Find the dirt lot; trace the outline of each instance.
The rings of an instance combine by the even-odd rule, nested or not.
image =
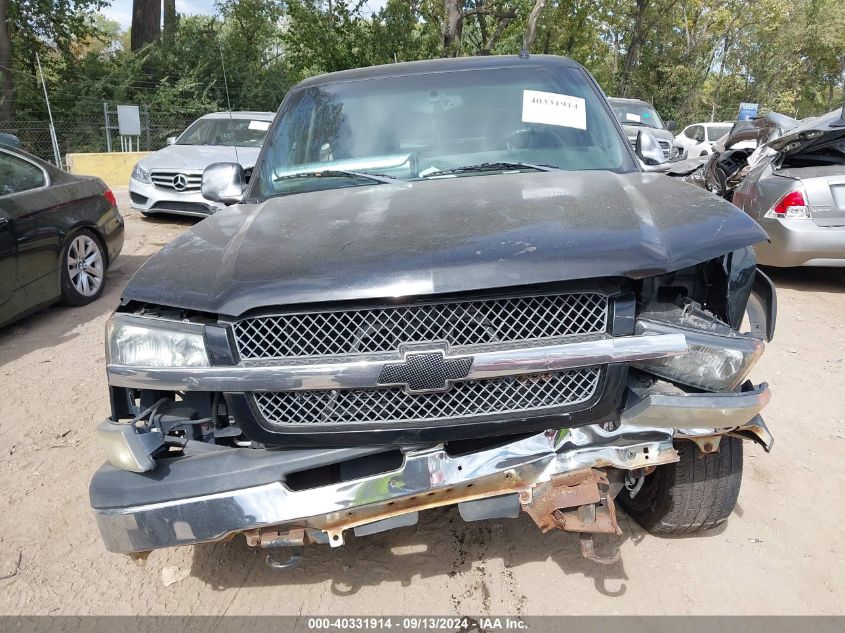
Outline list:
[[[0,613],[5,614],[482,614],[840,614],[845,613],[845,507],[843,503],[845,438],[845,270],[773,271],[781,303],[777,336],[753,374],[756,380],[768,380],[775,393],[765,417],[777,441],[771,455],[747,443],[745,479],[736,512],[725,528],[698,538],[658,538],[647,535],[623,514],[622,561],[604,568],[581,559],[575,534],[539,533],[528,518],[465,525],[454,511],[431,511],[423,515],[419,526],[349,542],[338,550],[311,546],[300,568],[288,573],[273,572],[264,565],[264,554],[247,548],[242,538],[229,543],[155,552],[144,569],[125,557],[104,552],[87,501],[87,481],[103,459],[92,436],[95,426],[108,414],[103,345],[104,323],[130,276],[149,256],[192,223],[178,220],[149,221],[129,212],[125,251],[109,273],[106,295],[85,308],[53,307],[0,332],[0,581]],[[126,192],[121,192],[121,208],[128,209]]]

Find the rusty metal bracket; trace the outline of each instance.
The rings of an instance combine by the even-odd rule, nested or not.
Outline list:
[[[706,454],[719,452],[720,442],[722,435],[717,433],[716,435],[702,436],[685,436],[684,438],[695,443],[698,447],[701,454]]]
[[[607,565],[617,562],[621,556],[619,550],[609,556],[601,556],[595,553],[593,535],[597,533],[622,534],[617,522],[614,500],[609,492],[610,486],[606,472],[596,469],[584,469],[554,476],[547,482],[534,486],[531,496],[523,495],[523,508],[544,533],[555,528],[580,534],[581,555],[595,563]]]
[[[601,497],[594,473],[598,473],[607,482],[606,475],[601,471],[590,469],[582,469],[555,475],[548,481],[539,484],[532,489],[530,502],[523,504],[523,508],[532,518],[543,533],[547,532],[559,526],[553,515],[561,508],[575,508],[585,505],[598,503]]]
[[[273,569],[282,570],[294,568],[301,562],[304,553],[303,549],[306,542],[306,534],[304,529],[299,528],[282,531],[264,529],[251,531],[245,534],[248,545],[260,547],[266,549],[278,550],[285,549],[289,550],[289,557],[285,560],[278,560],[272,552],[266,556],[266,564]]]
[[[597,469],[582,469],[552,477],[549,482],[538,485],[533,489],[531,502],[523,505],[523,509],[529,514],[542,531],[546,532],[554,528],[575,532],[621,534],[616,519],[615,506],[609,492],[609,482],[605,472]]]
[[[595,553],[594,540],[593,534],[580,533],[580,544],[582,556],[587,559],[599,564],[606,565],[610,565],[619,561],[621,556],[621,551],[617,548],[615,552],[609,556],[600,556]]]

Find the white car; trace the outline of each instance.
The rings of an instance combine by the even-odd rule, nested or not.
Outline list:
[[[730,132],[734,122],[708,122],[706,123],[697,123],[689,125],[674,137],[674,147],[686,150],[686,155],[690,158],[712,154],[713,146],[716,141]]]
[[[275,114],[271,112],[219,112],[203,116],[193,123],[176,139],[168,139],[168,146],[139,161],[134,168],[129,183],[131,207],[146,215],[166,213],[205,217],[214,213],[226,205],[205,199],[201,193],[202,174],[206,167],[216,162],[237,162],[242,165],[246,174],[250,174]]]

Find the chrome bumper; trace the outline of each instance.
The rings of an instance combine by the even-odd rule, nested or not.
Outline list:
[[[107,365],[108,381],[111,386],[186,391],[271,391],[352,388],[369,388],[379,385],[379,378],[387,365],[402,359],[400,355],[385,355],[380,358],[360,360],[305,362],[285,364],[262,361],[243,362],[236,366],[171,368],[137,367],[113,364]],[[563,370],[609,363],[629,363],[678,355],[688,351],[685,335],[680,333],[660,334],[599,339],[517,349],[473,352],[471,369],[462,380],[470,380]]]
[[[673,438],[698,432],[752,434],[764,443],[768,431],[752,405],[748,406],[748,394],[707,394],[690,402],[685,395],[669,396],[657,404],[644,404],[627,417],[640,423],[649,418],[656,426],[622,424],[611,432],[592,426],[542,433],[498,447],[463,456],[450,456],[441,446],[405,452],[403,466],[393,471],[345,482],[299,491],[290,490],[282,481],[227,492],[128,507],[94,509],[96,519],[108,551],[130,553],[167,547],[223,540],[239,532],[273,526],[306,527],[326,533],[331,546],[343,545],[343,531],[425,509],[518,492],[521,505],[531,504],[532,490],[555,475],[592,467],[631,470],[670,463],[679,459],[673,447]],[[707,429],[676,429],[680,413],[687,415],[682,420],[708,420]],[[768,401],[768,388],[763,384],[754,391],[757,402]],[[723,428],[713,421],[731,418],[736,425]],[[166,475],[161,480],[162,486],[169,486]],[[697,410],[700,415],[689,417],[690,410]]]
[[[145,212],[156,212],[177,214],[198,217],[206,217],[224,208],[224,205],[206,199],[199,190],[185,191],[181,192],[174,190],[161,188],[149,183],[142,183],[132,178],[129,183],[129,193],[146,198],[144,203],[131,201],[130,205],[132,209]],[[166,206],[168,202],[181,203],[194,203],[200,205],[204,205],[208,208],[207,212],[196,212],[181,210],[175,207],[171,209]]]
[[[716,430],[730,429],[744,424],[755,417],[770,401],[770,390],[765,382],[752,390],[739,393],[708,393],[676,394],[650,393],[624,410],[621,415],[621,422],[634,426],[656,426],[663,427],[667,424],[679,429],[700,429],[704,428]]]
[[[672,432],[665,429],[632,429],[625,427],[607,433],[595,426],[565,431],[549,431],[501,447],[453,458],[440,447],[408,452],[399,470],[353,481],[295,492],[280,482],[218,494],[127,508],[95,509],[96,520],[107,549],[112,552],[129,553],[167,547],[222,540],[235,533],[258,528],[279,525],[314,528],[326,532],[331,546],[343,545],[343,530],[419,510],[515,492],[530,495],[532,486],[549,480],[552,475],[587,467],[612,467],[631,469],[674,462],[678,459],[672,444]]]

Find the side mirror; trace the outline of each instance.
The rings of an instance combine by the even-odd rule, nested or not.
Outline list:
[[[227,163],[221,162],[212,164],[205,168],[202,178],[201,190],[202,196],[211,201],[227,204],[235,204],[242,199],[246,182],[242,166],[237,163]]]
[[[671,132],[674,132],[677,128],[677,122],[673,120],[670,120],[665,123],[665,129]]]
[[[171,146],[169,145],[173,145],[176,143],[177,137],[173,136],[166,138],[166,145]]]
[[[652,167],[666,164],[668,161],[663,152],[656,138],[651,131],[641,128],[638,132],[635,144],[635,153],[645,166]]]

